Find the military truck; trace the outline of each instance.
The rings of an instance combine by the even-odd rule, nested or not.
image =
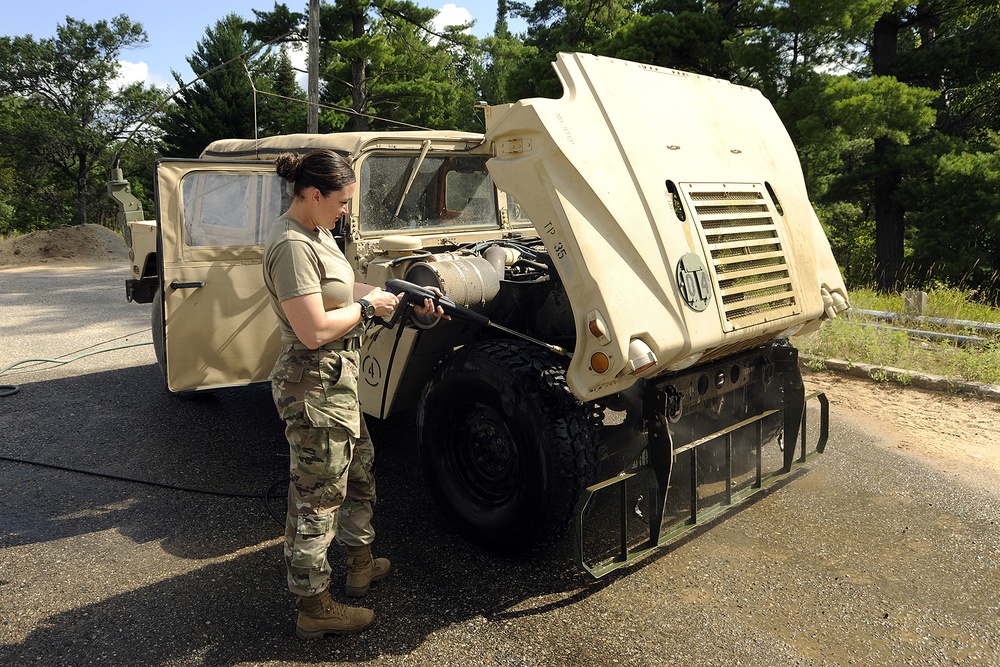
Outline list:
[[[435,287],[476,317],[425,321],[412,312],[370,327],[362,356],[361,403],[366,414],[383,419],[400,412],[415,414],[421,460],[430,489],[461,533],[491,548],[521,553],[549,545],[573,528],[577,564],[600,577],[767,488],[826,445],[827,405],[819,394],[820,430],[806,442],[806,398],[791,337],[813,331],[848,306],[845,286],[807,194],[796,151],[770,103],[753,89],[685,72],[584,54],[560,54],[554,66],[565,88],[561,99],[532,99],[483,108],[486,132],[410,131],[290,135],[214,142],[195,160],[163,159],[156,163],[156,220],[146,220],[119,173],[109,189],[120,202],[133,266],[125,291],[131,301],[151,303],[154,344],[168,391],[187,392],[265,382],[279,348],[276,320],[268,305],[260,265],[267,229],[288,204],[288,194],[271,161],[281,152],[330,148],[349,159],[360,185],[335,235],[361,282],[379,286],[394,280]]]

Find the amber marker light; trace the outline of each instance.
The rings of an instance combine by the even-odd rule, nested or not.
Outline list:
[[[595,352],[592,356],[590,360],[591,367],[593,371],[599,374],[605,374],[610,368],[610,359],[604,352]]]
[[[610,343],[611,339],[608,333],[608,329],[599,311],[595,310],[589,313],[587,317],[588,323],[588,329],[591,335],[602,345],[606,345]]]

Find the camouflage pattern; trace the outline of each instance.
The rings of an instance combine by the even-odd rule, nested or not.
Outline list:
[[[331,569],[327,560],[327,551],[335,537],[340,544],[352,546],[371,544],[375,535],[371,522],[376,495],[373,475],[374,449],[362,416],[357,396],[359,351],[310,350],[299,344],[285,345],[271,374],[273,398],[279,413],[286,424],[285,434],[290,446],[290,478],[284,547],[289,590],[300,597],[314,595],[328,588]]]

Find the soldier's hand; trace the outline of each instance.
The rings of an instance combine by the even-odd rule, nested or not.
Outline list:
[[[398,306],[399,300],[397,296],[380,288],[376,287],[364,297],[375,307],[375,316],[388,320]]]
[[[450,316],[445,314],[443,308],[439,305],[435,307],[434,301],[429,298],[425,298],[422,304],[414,306],[415,312],[420,315],[433,315],[439,318],[450,320]],[[426,288],[434,293],[439,297],[445,296],[438,287],[428,286]]]

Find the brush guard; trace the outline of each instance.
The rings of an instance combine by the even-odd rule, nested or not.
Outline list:
[[[651,552],[676,540],[690,531],[749,501],[753,497],[786,478],[794,471],[824,451],[829,435],[829,402],[824,392],[814,392],[805,396],[802,403],[787,405],[781,409],[771,409],[673,449],[662,413],[653,418],[660,423],[651,424],[642,464],[586,488],[579,499],[574,516],[575,557],[577,565],[598,579],[647,555]],[[616,555],[595,563],[585,562],[585,516],[596,493],[617,486],[617,509],[620,537]],[[699,494],[698,453],[702,447],[721,438],[725,441],[725,487],[722,500],[714,505],[699,509]],[[763,422],[768,416],[802,407],[797,437],[793,435],[782,449],[783,466],[767,475],[763,475]],[[690,450],[690,513],[687,519],[666,527],[662,525],[665,512],[672,466],[676,456]],[[734,492],[732,461],[734,432],[749,428],[756,429],[756,443],[753,447],[756,460],[756,476],[750,486]],[[646,471],[652,472],[656,487],[643,487],[642,491],[651,495],[648,538],[644,541],[629,538],[629,515],[638,515],[638,510],[631,507],[629,482],[641,482]],[[809,452],[806,405],[814,398],[819,404],[820,423],[815,448]],[[785,414],[786,434],[790,415]],[[639,542],[637,546],[630,546],[630,542]]]

